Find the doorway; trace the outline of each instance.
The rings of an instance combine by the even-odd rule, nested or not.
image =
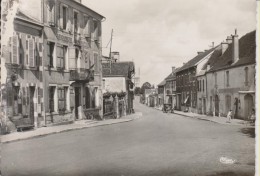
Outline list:
[[[249,94],[246,94],[244,98],[244,103],[245,101],[244,108],[244,113],[245,117],[243,118],[247,119],[249,117],[252,110],[253,107],[254,109],[253,96]]]
[[[75,87],[75,118],[78,119],[79,117],[79,111],[78,110],[81,105],[81,98],[80,100],[81,94],[80,87]]]
[[[34,125],[34,99],[33,101],[35,92],[35,87],[29,87],[29,117],[32,125],[33,123]]]
[[[207,99],[203,98],[203,114],[206,114],[206,100]]]

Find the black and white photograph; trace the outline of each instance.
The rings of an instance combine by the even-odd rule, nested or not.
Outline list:
[[[257,92],[259,83],[259,37],[260,1],[256,0],[123,0],[1,0],[1,10],[0,21],[1,25],[0,96],[0,176],[256,176],[260,175],[259,160],[259,93]]]

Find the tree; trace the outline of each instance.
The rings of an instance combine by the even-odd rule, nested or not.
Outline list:
[[[151,89],[152,86],[151,85],[149,82],[145,82],[142,86],[140,92],[142,94],[144,94],[146,88],[147,89]]]

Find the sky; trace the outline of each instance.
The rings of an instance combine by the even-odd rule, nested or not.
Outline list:
[[[109,56],[109,44],[112,28],[114,32],[113,37],[112,51],[116,51],[120,52],[120,61],[134,61],[136,70],[140,69],[141,83],[148,82],[156,85],[160,83],[166,76],[170,74],[173,66],[179,67],[197,55],[197,51],[203,51],[210,48],[213,41],[216,45],[225,40],[228,35],[234,34],[236,28],[240,37],[256,29],[256,0],[184,0],[113,0],[82,0],[83,4],[106,17],[102,25],[102,35],[103,55]],[[25,0],[24,7],[31,1],[35,2],[35,0]],[[31,11],[32,15],[37,14]]]

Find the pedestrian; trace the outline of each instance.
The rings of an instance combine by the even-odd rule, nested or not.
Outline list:
[[[231,123],[232,114],[232,110],[230,110],[227,115],[227,121],[228,119],[227,123]]]
[[[250,115],[249,120],[251,123],[255,123],[255,109],[253,107]]]

